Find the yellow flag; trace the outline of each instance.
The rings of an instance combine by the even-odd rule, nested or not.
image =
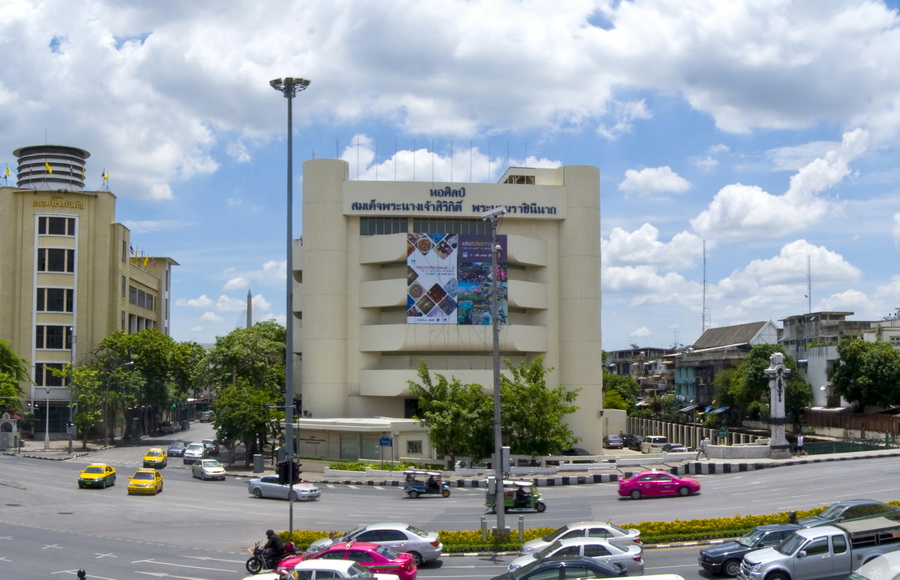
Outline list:
[[[53,174],[53,171],[51,167],[47,161],[45,161],[45,167],[47,171],[49,174]]]
[[[6,176],[10,176],[11,174],[10,168],[9,168],[8,164],[6,165],[5,174]]]

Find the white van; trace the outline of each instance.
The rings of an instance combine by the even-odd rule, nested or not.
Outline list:
[[[641,453],[658,453],[662,452],[662,447],[669,442],[665,436],[646,436],[643,441],[641,447]]]

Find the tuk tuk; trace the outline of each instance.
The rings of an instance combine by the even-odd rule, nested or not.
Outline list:
[[[416,498],[424,494],[429,494],[440,495],[444,497],[450,497],[450,491],[449,484],[442,479],[442,475],[438,472],[415,470],[404,470],[405,479],[403,490],[410,498]]]
[[[523,479],[505,479],[503,483],[504,511],[509,512],[545,512],[546,506],[534,480]],[[486,507],[489,512],[496,514],[495,477],[487,477]]]

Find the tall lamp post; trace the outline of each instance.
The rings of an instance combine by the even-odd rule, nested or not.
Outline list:
[[[270,86],[283,94],[287,101],[287,189],[286,222],[287,235],[286,244],[286,295],[285,324],[286,328],[285,391],[285,443],[287,447],[287,453],[286,460],[293,462],[295,454],[293,434],[293,313],[292,294],[292,201],[293,197],[292,184],[293,180],[292,175],[293,156],[292,151],[292,102],[297,93],[306,89],[311,81],[296,77],[287,77],[270,80]],[[293,522],[293,502],[289,502],[291,506],[289,520],[289,529],[292,534]]]
[[[482,221],[490,221],[491,227],[491,263],[492,273],[491,310],[492,340],[493,346],[492,355],[493,369],[494,405],[493,409],[495,454],[494,458],[495,476],[495,510],[497,517],[497,534],[506,535],[505,519],[504,482],[503,448],[502,441],[501,414],[500,373],[499,336],[500,332],[498,309],[498,270],[497,257],[502,248],[496,242],[497,224],[499,218],[507,212],[506,206],[498,206],[482,213]]]
[[[49,432],[49,407],[50,401],[49,397],[50,391],[50,387],[46,385],[46,395],[45,418],[45,427],[44,450],[49,449],[50,445]]]

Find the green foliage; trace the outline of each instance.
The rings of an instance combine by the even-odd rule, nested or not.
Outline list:
[[[554,389],[547,388],[545,376],[554,369],[544,369],[542,357],[537,357],[530,363],[523,362],[514,367],[509,360],[505,361],[510,376],[501,376],[501,405],[503,438],[510,447],[511,453],[536,456],[552,454],[572,446],[578,441],[564,420],[566,415],[573,413],[579,408],[572,404],[577,398],[578,390],[570,390],[561,385]]]
[[[733,401],[733,408],[743,409],[748,417],[757,418],[768,413],[770,392],[768,378],[764,371],[770,366],[769,356],[784,349],[779,345],[761,344],[753,347],[743,360],[732,380],[726,398]],[[792,357],[784,355],[784,366],[791,371],[786,380],[785,407],[786,415],[796,422],[800,420],[803,411],[812,400],[812,391],[809,384],[799,371],[796,361]]]
[[[216,401],[216,412],[213,423],[220,439],[230,446],[242,441],[249,449],[253,446],[258,434],[266,432],[271,425],[283,416],[283,412],[274,410],[271,406],[280,400],[269,391],[253,388],[243,376],[237,380],[237,384],[223,386],[218,389]],[[252,453],[247,453],[246,460],[248,464]]]
[[[839,364],[830,380],[835,393],[856,404],[860,411],[867,406],[891,407],[900,403],[900,351],[895,350],[889,342],[866,342],[860,339],[845,339],[840,341],[837,347],[839,358]]]
[[[491,418],[489,400],[480,385],[463,385],[456,379],[449,380],[441,374],[435,373],[433,380],[424,361],[420,361],[417,370],[420,383],[408,381],[409,389],[412,395],[418,397],[418,411],[416,418],[428,429],[430,442],[438,453],[447,456],[449,465],[453,465],[457,457],[462,456],[482,457],[485,450],[481,444],[485,431],[490,432]]]
[[[29,377],[29,367],[28,362],[14,351],[8,341],[0,339],[0,398],[0,409],[14,409],[18,412],[22,412],[21,398],[23,394],[20,383],[27,381]]]
[[[604,404],[604,408],[625,409],[633,408],[640,393],[640,384],[632,378],[627,376],[605,373],[603,377],[603,388],[605,395]],[[620,406],[623,402],[625,406]]]

